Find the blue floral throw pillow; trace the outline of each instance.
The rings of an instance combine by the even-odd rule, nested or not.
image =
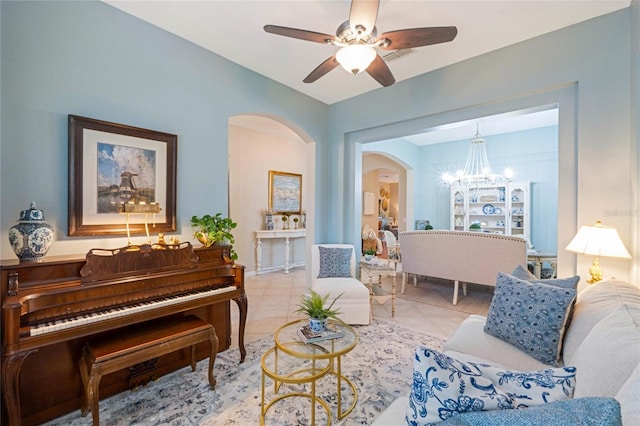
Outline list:
[[[409,426],[431,425],[465,412],[526,408],[551,402],[572,399],[575,387],[575,367],[551,368],[542,371],[522,372],[506,371],[487,364],[468,362],[464,363],[434,350],[418,345],[414,358],[413,383],[405,420]]]
[[[319,246],[319,261],[320,261],[318,278],[341,277],[351,277],[351,264],[352,248],[347,248],[327,247]]]
[[[567,288],[525,281],[504,273],[498,273],[494,295],[489,310],[484,328],[485,332],[512,344],[542,362],[555,366],[559,365],[562,342],[571,307],[576,297],[576,290],[572,288]]]

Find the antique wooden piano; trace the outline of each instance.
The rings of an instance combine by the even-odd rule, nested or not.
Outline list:
[[[235,300],[239,309],[238,341],[241,363],[245,358],[244,337],[247,309],[247,300],[244,287],[244,266],[232,264],[229,257],[231,247],[222,245],[195,249],[188,243],[176,244],[150,244],[113,250],[92,249],[85,257],[49,257],[40,262],[2,261],[0,289],[2,312],[1,326],[2,340],[2,424],[38,424],[80,407],[83,393],[78,366],[82,348],[86,341],[147,321],[163,317],[194,314],[213,325],[220,341],[219,352],[231,346],[230,300]],[[100,385],[100,396],[105,397],[138,386],[169,372],[190,365],[190,351],[185,349],[127,369],[105,376]],[[207,357],[207,348],[203,345],[198,350],[198,360]]]

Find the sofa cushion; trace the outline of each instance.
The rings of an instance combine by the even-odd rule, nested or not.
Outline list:
[[[565,360],[578,368],[577,380],[580,386],[576,389],[576,397],[589,396],[598,396],[615,397],[622,386],[640,362],[640,306],[621,305],[609,315],[596,324],[580,346],[573,357]]]
[[[484,330],[487,333],[504,340],[520,348],[538,360],[551,365],[560,365],[560,355],[566,322],[569,316],[569,310],[576,296],[576,290],[525,281],[503,273],[498,273],[494,295],[489,310]]]
[[[548,367],[548,365],[538,360],[511,344],[484,332],[483,330],[486,320],[485,316],[475,315],[470,315],[452,335],[448,338],[443,347],[443,351],[448,354],[453,351],[459,353],[470,354],[482,359],[495,366],[502,365],[509,368],[522,371],[539,370]],[[457,357],[457,353],[449,356]]]
[[[327,247],[319,246],[319,263],[320,261],[318,278],[339,277],[351,277],[351,264],[352,248],[345,248]]]
[[[628,425],[636,425],[640,424],[640,404],[638,404],[638,395],[640,395],[640,365],[639,363],[629,377],[617,393],[615,398],[620,404],[623,424]]]
[[[523,408],[558,400],[570,399],[573,395],[575,384],[575,367],[549,368],[541,371],[519,372],[504,370],[490,365],[470,362],[465,363],[423,346],[418,346],[414,357],[413,380],[406,417],[407,424],[412,425],[428,424],[444,420],[458,413],[489,410]]]
[[[622,304],[640,305],[640,289],[629,283],[611,280],[612,281],[601,281],[586,288],[578,294],[573,314],[572,322],[566,333],[563,345],[564,359],[570,359],[574,357],[580,345],[595,325]]]
[[[403,420],[406,414],[406,410],[409,400],[408,395],[403,395],[394,400],[389,407],[386,408],[373,422],[370,426],[385,426],[400,425],[404,423]]]
[[[365,299],[369,303],[369,289],[362,282],[355,278],[325,278],[314,283],[314,291],[322,295],[329,293],[331,300],[341,294],[341,296],[336,303],[337,305],[350,300],[361,300]]]
[[[471,412],[457,415],[441,423],[444,426],[502,426],[525,425],[563,426],[570,425],[593,426],[621,426],[620,406],[615,399],[611,398],[590,397],[552,402],[548,404],[531,407],[520,410],[503,410],[483,412]]]

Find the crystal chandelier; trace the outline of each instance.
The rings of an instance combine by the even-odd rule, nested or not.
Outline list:
[[[459,170],[453,175],[449,173],[444,173],[441,179],[450,186],[458,185],[467,186],[493,185],[502,184],[511,181],[514,172],[510,168],[505,169],[503,175],[494,173],[489,163],[486,152],[485,139],[481,137],[478,127],[476,133],[470,142],[470,147],[466,162],[463,170]]]

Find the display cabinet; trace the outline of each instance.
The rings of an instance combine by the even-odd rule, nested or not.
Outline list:
[[[464,186],[455,186],[451,188],[450,209],[451,213],[450,220],[450,230],[472,230],[509,235],[520,235],[529,241],[530,235],[530,182],[510,182],[504,185],[492,185],[468,187]]]

